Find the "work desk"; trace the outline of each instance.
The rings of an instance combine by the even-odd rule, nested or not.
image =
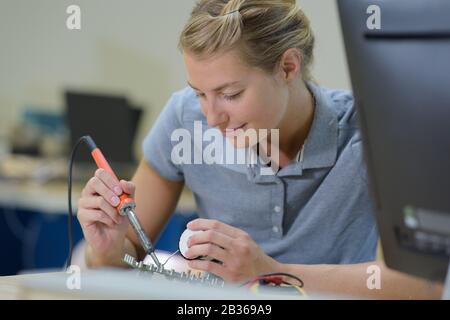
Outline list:
[[[73,281],[75,273],[71,270],[66,272],[62,269],[46,270],[28,274],[0,277],[0,299],[57,299],[122,299],[207,300],[253,300],[262,299],[267,300],[339,299],[343,299],[348,297],[309,292],[299,292],[290,288],[280,288],[268,287],[264,290],[251,290],[247,287],[243,287],[239,284],[227,284],[218,286],[189,283],[175,279],[168,280],[161,274],[150,274],[132,269],[115,269],[111,268],[99,269],[87,269],[82,267],[79,271],[79,282]],[[167,261],[165,266],[166,270],[173,270],[177,272],[186,272],[189,268],[187,261],[177,254]],[[160,251],[156,251],[160,261],[166,261],[171,253]],[[200,271],[191,270],[192,274],[201,275]],[[143,262],[151,263],[149,255]],[[74,288],[75,283],[79,283],[79,288]]]
[[[158,277],[152,276],[151,278],[140,276],[132,270],[126,271],[110,269],[103,270],[95,270],[82,271],[80,278],[80,289],[75,288],[69,289],[66,282],[70,281],[70,274],[63,272],[55,272],[41,273],[4,277],[0,277],[0,299],[49,299],[53,300],[70,299],[194,299],[205,299],[215,296],[217,300],[226,297],[226,294],[221,294],[219,288],[212,288],[195,286],[180,282],[178,283],[166,280],[162,277]]]
[[[168,280],[158,274],[148,277],[140,275],[132,270],[106,269],[102,270],[86,270],[81,272],[80,279],[80,289],[69,289],[67,283],[71,275],[62,271],[3,277],[0,277],[0,299],[95,299],[147,299],[156,300],[160,299],[169,300],[255,300],[262,299],[266,300],[319,299],[338,299],[342,297],[308,293],[308,296],[288,294],[277,291],[264,291],[264,293],[255,293],[245,288],[234,285],[226,285],[222,287],[214,287],[187,283],[174,280]]]

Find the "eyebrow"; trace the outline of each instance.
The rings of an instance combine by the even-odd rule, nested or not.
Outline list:
[[[213,89],[212,91],[216,91],[216,92],[221,90],[225,88],[236,84],[240,82],[238,81],[233,81],[235,82],[231,82],[223,84]],[[195,87],[190,83],[188,82],[190,81],[187,81],[188,85],[192,88],[198,91],[202,91],[200,90]]]

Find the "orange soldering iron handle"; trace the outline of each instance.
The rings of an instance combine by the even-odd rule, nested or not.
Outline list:
[[[95,161],[98,167],[103,169],[110,173],[115,178],[118,180],[119,180],[110,166],[106,159],[98,147],[91,152],[91,154]]]
[[[102,153],[99,148],[95,148],[91,153],[92,156],[98,167],[103,169],[110,173],[118,182],[119,180],[118,178],[110,166],[106,159]],[[120,202],[117,208],[120,212],[120,208],[125,204],[130,202],[134,202],[134,199],[130,197],[127,193],[123,193],[119,198],[120,198]]]

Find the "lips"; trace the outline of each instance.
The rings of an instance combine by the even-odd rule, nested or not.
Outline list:
[[[237,134],[237,130],[239,129],[243,129],[247,123],[245,123],[237,127],[231,128],[229,128],[221,129],[221,131],[224,135],[229,136],[233,136]]]

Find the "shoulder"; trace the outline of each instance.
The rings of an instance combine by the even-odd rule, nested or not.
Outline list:
[[[206,120],[201,110],[199,102],[197,97],[193,89],[189,87],[186,87],[181,90],[174,92],[171,96],[166,106],[165,107],[166,111],[176,117],[180,125],[183,127],[197,120],[202,121]]]
[[[354,98],[352,93],[350,90],[334,89],[326,88],[321,86],[320,90],[324,97],[327,102],[329,108],[333,110],[337,117],[338,125],[340,129],[352,129],[354,130],[358,128],[357,114],[354,103]]]
[[[364,158],[363,142],[358,118],[358,114],[355,106],[352,92],[348,90],[339,90],[322,88],[324,95],[326,95],[329,102],[329,107],[335,111],[338,124],[338,145],[339,155],[345,159],[346,166],[352,163],[356,166],[358,173],[365,185],[367,182],[367,175]]]
[[[354,101],[353,93],[349,90],[335,89],[320,87],[319,90],[328,108],[334,113],[337,120],[338,128],[339,140],[345,144],[350,141],[351,144],[357,143],[361,143],[361,136],[357,110]]]
[[[351,150],[353,155],[362,158],[363,151],[361,134],[357,111],[355,106],[353,94],[350,90],[334,89],[323,87],[316,87],[321,96],[321,98],[329,112],[332,112],[337,122],[338,145],[338,149],[341,153],[346,150]]]

